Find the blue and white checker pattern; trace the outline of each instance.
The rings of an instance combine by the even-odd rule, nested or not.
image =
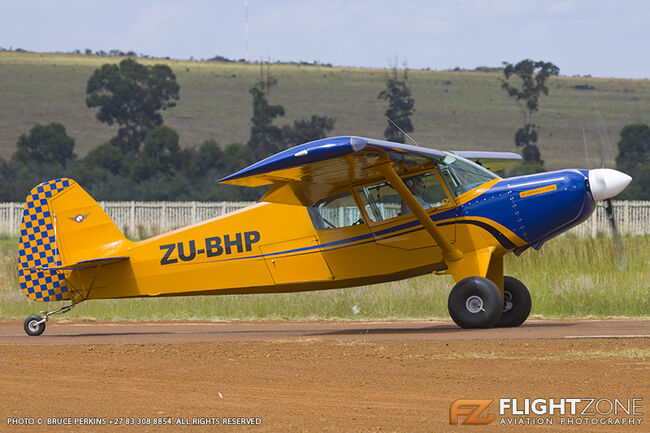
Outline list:
[[[45,182],[32,189],[25,203],[21,225],[19,248],[19,284],[24,293],[32,300],[44,302],[66,300],[70,299],[63,271],[52,271],[32,270],[28,268],[61,267],[61,261],[56,247],[54,222],[50,212],[48,202],[50,198],[72,185],[74,181],[66,178]]]

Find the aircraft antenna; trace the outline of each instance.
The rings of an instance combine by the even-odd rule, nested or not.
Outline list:
[[[587,144],[585,129],[583,128],[582,127],[583,142],[585,150],[585,154],[587,162],[587,167],[588,169],[591,168],[591,164],[590,162]]]
[[[408,138],[417,146],[419,146],[419,144],[410,136],[401,128],[391,119],[387,116],[385,116],[387,120],[401,132]]]
[[[597,116],[597,130],[600,136],[601,140],[600,152],[601,160],[601,168],[606,168],[606,153],[603,144],[607,145],[609,153],[611,154],[612,150],[611,144],[606,126],[600,110],[596,101],[594,101],[594,105],[596,110]]]

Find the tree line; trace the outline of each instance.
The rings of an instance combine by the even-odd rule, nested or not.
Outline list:
[[[286,114],[284,106],[270,104],[269,97],[278,80],[271,73],[269,64],[261,63],[259,80],[249,89],[252,100],[250,137],[247,143],[231,143],[222,145],[213,140],[207,140],[194,147],[181,149],[177,132],[164,124],[161,112],[173,108],[179,100],[180,87],[171,68],[163,64],[145,66],[130,57],[117,64],[105,64],[93,72],[86,85],[86,103],[89,109],[96,110],[97,120],[108,125],[118,125],[117,134],[107,142],[97,145],[82,159],[74,153],[75,142],[60,123],[38,124],[18,139],[15,152],[8,161],[0,158],[0,201],[22,201],[32,187],[45,180],[63,177],[75,178],[96,200],[202,200],[217,201],[257,200],[264,190],[216,184],[215,180],[289,147],[325,137],[334,129],[336,119],[326,116],[314,115],[280,126],[275,123]],[[521,112],[522,126],[514,133],[514,145],[522,148],[523,163],[510,174],[525,174],[546,170],[537,143],[538,124],[533,120],[539,109],[539,98],[548,94],[547,79],[559,74],[559,68],[551,63],[526,59],[516,64],[504,63],[502,87],[516,102]],[[620,198],[650,199],[650,190],[644,189],[650,175],[650,128],[643,123],[622,128],[617,167],[633,176],[635,181]],[[376,97],[387,102],[385,139],[403,144],[415,129],[411,117],[415,111],[407,70],[395,67],[385,76],[385,87]]]

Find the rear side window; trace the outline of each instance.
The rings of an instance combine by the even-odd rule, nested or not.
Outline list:
[[[319,201],[312,206],[308,207],[308,211],[316,230],[322,230],[340,228],[364,223],[361,213],[351,193],[347,192],[342,194],[327,198]]]

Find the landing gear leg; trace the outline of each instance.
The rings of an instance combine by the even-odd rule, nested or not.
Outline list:
[[[24,322],[24,329],[26,333],[30,336],[36,336],[40,335],[44,332],[47,320],[48,320],[49,316],[59,313],[65,313],[69,311],[73,308],[75,304],[70,304],[49,312],[45,311],[42,311],[43,317],[36,315],[32,315],[26,318]]]

